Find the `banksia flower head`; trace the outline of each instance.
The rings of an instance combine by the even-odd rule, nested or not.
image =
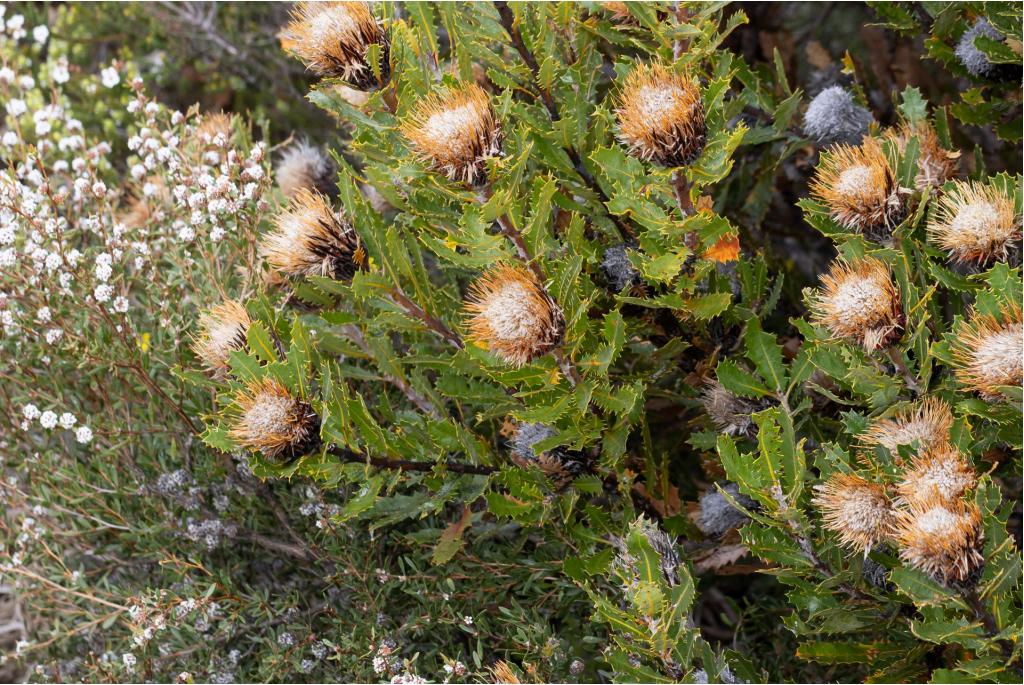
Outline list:
[[[320,419],[309,404],[295,397],[279,382],[269,379],[248,382],[235,396],[231,423],[229,429],[229,437],[241,447],[260,452],[265,456],[272,459],[288,460],[300,457],[316,449],[319,444]]]
[[[1021,239],[1021,222],[1016,213],[1013,201],[991,186],[973,181],[967,182],[958,181],[951,190],[940,198],[927,226],[930,240],[949,253],[950,258],[957,262],[982,266],[995,260],[1007,260],[1013,248]]]
[[[899,294],[888,266],[880,260],[868,257],[850,264],[840,260],[834,261],[828,273],[821,277],[822,286],[812,299],[812,311],[817,322],[829,329],[833,336],[855,342],[863,346],[865,350],[872,351],[888,344],[898,338],[903,318]]]
[[[228,300],[210,309],[200,319],[201,334],[193,341],[193,349],[207,370],[216,378],[224,378],[229,370],[229,359],[232,351],[244,349],[247,343],[247,333],[251,323],[248,313],[242,304],[233,300]]]
[[[900,557],[911,566],[926,573],[944,583],[970,583],[985,560],[981,553],[983,538],[980,511],[976,504],[959,501],[949,502],[933,496],[899,512],[894,536],[900,547]]]
[[[333,212],[324,196],[302,188],[285,210],[277,216],[274,230],[265,237],[260,249],[272,269],[282,275],[289,277],[324,276],[337,280],[349,280],[356,272],[367,267],[367,255],[355,231],[348,223]]]
[[[417,104],[413,112],[401,126],[402,133],[408,140],[419,158],[433,169],[451,180],[474,186],[486,183],[486,160],[500,155],[502,137],[490,99],[486,91],[473,83],[460,88],[444,90],[428,96]]]
[[[838,145],[822,157],[810,186],[812,196],[826,206],[832,218],[846,229],[871,236],[887,236],[887,229],[892,229],[904,212],[895,175],[878,141],[868,137],[861,146]]]
[[[1024,329],[1019,305],[1012,305],[1003,310],[999,318],[975,312],[967,323],[962,325],[957,333],[953,349],[955,361],[958,367],[957,378],[966,387],[977,392],[985,399],[993,400],[1001,398],[999,386],[1021,386],[1024,381],[1024,365],[1021,360],[1024,353]]]
[[[390,45],[386,34],[381,25],[374,17],[368,4],[364,2],[301,2],[293,10],[290,22],[281,33],[282,46],[302,60],[308,69],[318,76],[339,78],[361,90],[368,90],[386,84],[390,77]],[[380,46],[379,82],[368,59],[368,49],[375,44]]]
[[[698,84],[689,77],[674,72],[659,64],[638,66],[627,76],[619,98],[619,106],[616,112],[619,128],[619,137],[633,156],[668,167],[685,166],[695,161],[704,149],[707,133],[704,109]]]
[[[627,255],[627,247],[624,243],[609,247],[605,251],[600,267],[612,289],[616,292],[621,292],[624,288],[640,283],[640,274],[630,261]]]
[[[1002,41],[1005,37],[985,19],[981,19],[962,35],[955,49],[955,56],[970,74],[977,77],[986,76],[995,66],[989,60],[986,54],[976,47],[975,42],[976,37],[983,35],[994,40]]]
[[[928,187],[939,187],[956,175],[960,153],[943,148],[933,127],[927,121],[920,121],[914,127],[905,122],[897,129],[889,129],[884,136],[895,143],[901,155],[905,152],[907,144],[911,137],[916,137],[919,145],[918,170],[915,179],[916,188],[922,191]]]
[[[946,443],[949,438],[949,431],[953,421],[953,416],[948,404],[939,398],[929,397],[908,411],[904,411],[889,419],[875,420],[861,439],[867,445],[882,445],[892,454],[897,463],[903,462],[897,449],[902,445],[910,446],[916,441],[921,450],[927,450]]]
[[[753,437],[757,433],[757,428],[752,419],[751,414],[764,408],[759,404],[735,395],[727,390],[718,380],[709,379],[706,383],[701,399],[704,408],[717,430],[726,435]]]
[[[813,502],[821,512],[825,528],[837,533],[840,543],[844,546],[867,554],[873,546],[889,538],[896,517],[884,485],[870,482],[855,474],[839,474],[833,475],[825,484],[816,487],[817,492]]]
[[[320,193],[327,196],[335,195],[337,191],[334,175],[335,171],[333,162],[321,148],[304,141],[300,141],[289,146],[283,153],[275,167],[275,175],[277,183],[285,196],[289,199],[295,198],[299,191],[303,189]]]
[[[906,502],[913,504],[935,498],[939,501],[951,502],[957,500],[967,491],[975,486],[977,478],[974,468],[952,445],[945,444],[934,448],[914,458],[911,468],[905,474],[897,489],[902,499]]]
[[[561,342],[565,325],[564,317],[561,309],[529,270],[518,266],[501,265],[484,274],[472,285],[465,309],[470,318],[471,339],[487,348],[504,361],[515,366],[521,366],[548,352]]]
[[[824,144],[841,143],[851,145],[859,145],[867,134],[870,126],[874,119],[870,111],[855,102],[852,94],[841,86],[836,85],[822,90],[809,104],[804,117],[804,132],[809,136]]]

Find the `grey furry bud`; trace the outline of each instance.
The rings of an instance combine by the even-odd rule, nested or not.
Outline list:
[[[955,56],[971,75],[978,77],[987,75],[995,66],[988,59],[985,53],[975,46],[975,40],[978,36],[982,35],[995,40],[1003,40],[1004,36],[985,19],[981,19],[963,34],[956,46]]]
[[[837,85],[822,90],[810,103],[804,116],[804,130],[806,134],[823,144],[842,143],[852,145],[860,145],[873,119],[871,112],[855,102],[850,92]]]
[[[886,568],[869,557],[865,557],[862,566],[862,575],[867,582],[873,586],[880,589],[889,589],[889,584],[887,580],[887,574],[888,572]]]
[[[720,672],[718,682],[729,684],[745,683],[746,681],[740,680],[727,666]],[[697,669],[691,673],[692,682],[696,683],[709,683],[708,673],[703,669]]]
[[[582,455],[559,446],[538,454],[534,448],[536,444],[557,434],[557,430],[541,423],[523,423],[518,425],[510,443],[512,461],[521,468],[527,468],[536,465],[549,477],[558,488],[566,487],[575,477],[586,471],[586,463]]]
[[[558,432],[552,428],[540,423],[521,423],[517,428],[511,442],[512,451],[517,456],[526,461],[534,461],[538,458],[532,446],[537,443],[553,436]]]
[[[732,529],[745,524],[748,518],[743,512],[737,509],[716,488],[710,490],[700,497],[699,504],[700,509],[696,522],[701,531],[708,536],[720,536]],[[759,506],[755,501],[739,492],[738,486],[734,483],[728,483],[721,488],[739,504],[748,509],[755,509]]]
[[[625,244],[618,244],[610,247],[605,251],[601,265],[601,268],[611,287],[614,291],[618,292],[629,286],[639,282],[640,275],[628,259]]]

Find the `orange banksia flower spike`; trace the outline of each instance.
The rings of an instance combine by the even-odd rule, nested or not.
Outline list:
[[[385,85],[390,77],[390,44],[386,33],[366,2],[301,2],[293,9],[291,21],[281,33],[282,47],[296,55],[317,76],[341,79],[360,90],[367,90]],[[368,50],[373,45],[380,46],[379,81],[369,61]]]
[[[949,405],[939,398],[929,396],[910,410],[905,410],[892,418],[875,420],[861,438],[863,443],[870,446],[880,445],[886,448],[893,456],[897,463],[902,463],[897,448],[902,445],[908,446],[916,441],[922,451],[946,443],[949,438],[949,431],[953,421],[953,416]]]
[[[249,450],[258,451],[268,458],[279,460],[295,459],[315,450],[319,445],[320,419],[309,404],[295,397],[279,382],[268,378],[257,381],[250,381],[236,394],[229,429],[229,437],[240,446]]]
[[[690,77],[676,73],[661,65],[638,65],[627,77],[619,97],[616,112],[619,129],[619,137],[633,156],[668,167],[686,166],[694,162],[705,148],[707,129],[699,85]]]
[[[878,259],[867,257],[851,263],[840,260],[834,261],[828,273],[821,277],[822,286],[812,298],[812,312],[817,322],[823,325],[835,336],[861,345],[865,350],[870,351],[883,347],[898,339],[903,319],[899,293],[888,266]]]
[[[989,400],[1001,399],[1000,386],[1021,386],[1024,381],[1024,365],[1021,360],[1024,355],[1024,327],[1020,305],[1013,304],[1004,309],[999,318],[975,312],[956,332],[953,348],[954,360],[957,367],[957,377],[961,384]]]
[[[954,502],[976,485],[977,477],[974,468],[952,445],[945,444],[933,448],[914,458],[911,467],[897,486],[897,490],[904,501],[913,505],[927,500]]]
[[[1021,239],[1021,219],[1016,214],[1013,200],[991,186],[973,181],[965,182],[958,181],[951,190],[942,196],[936,204],[927,226],[930,241],[947,252],[951,260],[958,263],[982,266],[995,261],[1005,261]]]
[[[864,234],[871,239],[886,238],[905,213],[895,175],[881,146],[876,139],[867,138],[861,146],[839,145],[823,155],[810,186],[812,197],[826,206],[832,219],[848,230]]]
[[[481,276],[471,287],[465,310],[469,318],[470,339],[488,349],[502,360],[515,366],[521,366],[550,351],[561,342],[565,326],[562,310],[546,291],[533,273],[524,267],[501,265]]]
[[[855,474],[835,474],[825,483],[816,488],[817,492],[813,502],[821,512],[825,528],[836,533],[842,546],[867,554],[872,547],[889,538],[895,519],[895,515],[884,485],[870,482]]]
[[[245,349],[247,342],[247,332],[252,322],[243,304],[233,300],[229,300],[212,308],[200,318],[201,333],[193,342],[192,348],[207,370],[216,378],[224,378],[229,370],[229,358],[232,351]]]
[[[324,195],[301,188],[288,207],[276,217],[274,229],[263,238],[261,252],[273,271],[285,277],[323,276],[347,282],[358,271],[366,268],[368,263],[367,255],[354,229],[333,211]]]
[[[980,510],[976,504],[959,501],[947,502],[936,495],[899,512],[895,535],[901,558],[904,562],[946,584],[956,583],[967,584],[973,580],[985,560],[981,552],[984,537]]]
[[[452,181],[465,183],[471,186],[481,185],[487,181],[486,160],[500,155],[502,136],[488,93],[474,83],[460,88],[444,90],[431,94],[416,104],[413,113],[401,124],[401,130],[418,157],[433,170],[442,174]]]

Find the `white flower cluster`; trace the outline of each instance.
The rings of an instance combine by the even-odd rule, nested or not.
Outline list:
[[[33,423],[37,420],[41,427],[49,431],[54,430],[58,425],[65,430],[73,430],[78,421],[75,415],[69,412],[63,412],[59,417],[53,410],[40,411],[35,404],[29,403],[23,406],[21,427],[24,432],[31,429]],[[92,440],[93,434],[90,428],[86,426],[81,426],[73,431],[78,443],[87,444]]]

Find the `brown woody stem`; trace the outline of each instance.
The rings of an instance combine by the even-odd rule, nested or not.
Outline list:
[[[434,333],[458,349],[463,349],[464,345],[460,337],[437,318],[428,314],[405,294],[399,287],[395,286],[389,293],[390,298],[397,304],[409,315],[421,321]]]
[[[436,462],[392,459],[362,455],[346,450],[335,449],[329,453],[348,463],[364,463],[379,468],[393,469],[405,471],[430,472],[441,465],[448,470],[455,473],[475,475],[488,475],[498,472],[499,468],[490,466],[469,464],[447,460]]]

